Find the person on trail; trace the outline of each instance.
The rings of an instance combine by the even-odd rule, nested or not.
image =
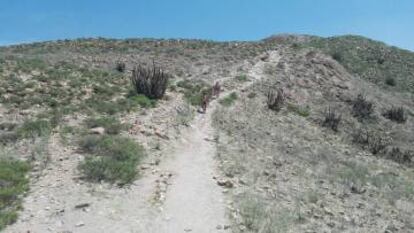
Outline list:
[[[201,105],[202,111],[202,113],[206,113],[206,111],[209,101],[209,97],[206,93],[203,97]]]
[[[221,87],[218,81],[217,81],[212,88],[212,95],[214,98],[218,98],[220,94],[221,88]]]

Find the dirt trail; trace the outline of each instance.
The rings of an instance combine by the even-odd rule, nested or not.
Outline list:
[[[166,196],[162,214],[161,232],[182,232],[189,231],[202,233],[219,232],[218,228],[222,228],[228,224],[225,215],[226,212],[223,194],[221,189],[213,178],[216,174],[215,167],[216,167],[214,158],[215,154],[215,146],[212,140],[213,132],[210,122],[212,108],[206,115],[198,115],[195,120],[195,124],[189,128],[189,132],[183,137],[176,150],[177,151],[167,166],[174,176]]]
[[[230,225],[226,216],[226,207],[225,198],[222,192],[222,188],[217,185],[217,181],[212,177],[217,177],[216,165],[214,157],[216,152],[213,136],[214,131],[211,124],[212,113],[217,106],[217,99],[211,103],[206,114],[197,115],[192,126],[182,139],[177,148],[176,152],[171,161],[166,163],[168,168],[174,175],[171,186],[167,193],[162,216],[161,228],[159,232],[167,233],[192,232],[203,233],[222,232]],[[252,79],[233,90],[228,90],[221,95],[224,96],[231,92],[244,89],[261,78],[263,74],[265,64],[269,62],[277,63],[280,57],[278,52],[272,50],[267,61],[259,61],[250,69],[249,75]]]
[[[21,233],[68,232],[84,232],[93,233],[110,232],[169,233],[192,232],[196,233],[229,232],[223,228],[229,224],[226,214],[226,200],[221,188],[213,177],[218,175],[214,157],[216,152],[211,121],[212,114],[219,101],[213,101],[206,114],[197,114],[191,126],[183,131],[178,141],[170,141],[167,149],[163,151],[165,159],[161,164],[158,172],[145,174],[127,189],[121,189],[103,184],[97,185],[79,182],[76,167],[80,160],[81,155],[73,154],[75,150],[67,150],[60,146],[57,138],[52,140],[50,151],[53,151],[49,167],[39,179],[33,183],[29,194],[25,199],[23,204],[24,208],[20,215],[18,222],[7,228],[5,232]],[[222,94],[224,96],[232,91],[241,90],[259,80],[263,73],[264,67],[267,62],[276,63],[280,56],[278,52],[274,51],[269,53],[269,57],[267,61],[260,60],[250,67],[248,75],[252,78],[247,82],[243,83]],[[172,175],[168,180],[167,191],[159,208],[155,208],[151,202],[156,191],[156,185],[160,180],[160,175],[166,172]],[[232,81],[233,75],[221,81]],[[83,204],[88,206],[80,208],[75,207]]]

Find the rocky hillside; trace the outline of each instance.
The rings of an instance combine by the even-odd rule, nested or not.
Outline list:
[[[350,73],[374,83],[384,88],[394,91],[410,92],[413,93],[414,89],[414,82],[413,78],[414,72],[414,53],[410,51],[401,49],[393,46],[389,46],[381,42],[358,36],[344,36],[325,38],[310,36],[276,36],[267,38],[265,41],[283,43],[294,48],[312,48],[320,50],[326,54],[331,56],[347,69]]]
[[[414,232],[414,53],[357,36],[325,38],[289,35],[272,37],[256,42],[218,42],[197,40],[109,39],[80,39],[0,47],[0,230],[7,232],[102,232],[102,229],[120,232],[150,232],[144,226],[157,224],[170,218],[158,220],[159,211],[174,206],[167,198],[181,196],[170,193],[186,190],[186,183],[174,183],[185,175],[191,176],[191,170],[180,166],[188,160],[176,158],[170,154],[181,154],[178,146],[183,140],[199,142],[205,157],[215,150],[213,166],[200,179],[208,178],[213,171],[212,180],[222,186],[228,220],[225,225],[209,226],[220,232]],[[170,76],[166,93],[162,98],[151,98],[132,89],[130,79],[133,68],[139,64],[144,67],[159,67]],[[215,81],[221,82],[224,96],[210,104],[215,108],[204,117],[197,112],[204,94],[209,92]],[[205,125],[212,123],[215,138],[205,138],[214,148],[204,145]],[[192,128],[200,138],[190,140]],[[195,185],[203,201],[202,190],[204,186]],[[191,155],[189,148],[184,154]],[[204,166],[199,160],[197,166]]]

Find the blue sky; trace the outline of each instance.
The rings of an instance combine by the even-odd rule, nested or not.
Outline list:
[[[414,51],[414,0],[408,0],[227,0],[0,0],[0,45],[26,42],[85,37],[100,37],[122,38],[141,37],[164,38],[192,38],[222,40],[258,40],[273,34],[282,33],[288,33],[311,34],[323,36],[329,36],[347,34],[358,34]]]

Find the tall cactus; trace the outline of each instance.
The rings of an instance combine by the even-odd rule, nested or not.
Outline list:
[[[131,79],[131,82],[135,90],[138,94],[142,94],[152,99],[159,99],[163,97],[167,89],[168,81],[171,76],[163,71],[158,67],[154,63],[152,68],[143,67],[139,65],[133,68]]]
[[[276,93],[274,90],[270,90],[267,95],[267,104],[269,108],[270,109],[276,111],[280,111],[282,108],[284,104],[286,98],[284,93],[283,89],[279,89]]]

